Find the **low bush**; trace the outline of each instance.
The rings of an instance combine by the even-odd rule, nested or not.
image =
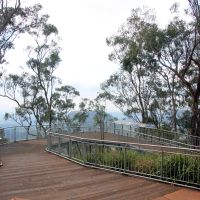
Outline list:
[[[111,168],[122,171],[126,170],[130,173],[135,173],[156,178],[167,180],[173,182],[182,182],[194,184],[200,184],[200,157],[195,155],[181,154],[170,153],[164,152],[164,153],[153,151],[149,151],[141,149],[126,149],[122,147],[113,147],[104,145],[86,144],[76,142],[72,144],[72,154],[73,158],[77,159],[92,165],[103,166]]]

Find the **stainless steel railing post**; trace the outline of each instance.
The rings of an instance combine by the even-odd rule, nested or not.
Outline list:
[[[49,132],[48,136],[47,137],[47,145],[49,149],[51,148],[52,144],[52,133]]]
[[[72,156],[72,142],[70,137],[69,142],[69,158],[73,157]]]
[[[14,127],[14,142],[18,141],[17,140],[16,135],[16,127]]]
[[[26,141],[28,141],[28,130],[26,130]]]
[[[61,137],[59,135],[58,140],[58,151],[60,155],[61,152]]]
[[[83,160],[85,164],[87,161],[87,156],[86,143],[85,142],[81,143],[83,144]]]
[[[125,145],[124,150],[124,172],[126,172],[127,166],[126,167],[127,163],[127,150]]]
[[[161,157],[161,165],[160,174],[162,180],[163,177],[163,167],[164,153],[162,148]]]

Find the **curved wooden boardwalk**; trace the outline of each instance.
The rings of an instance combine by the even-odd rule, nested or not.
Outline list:
[[[3,146],[0,147],[4,166],[0,168],[0,200],[9,200],[15,197],[34,200],[66,200],[68,199],[73,200],[77,199],[78,200],[83,199],[88,200],[92,199],[96,200],[100,199],[104,200],[108,199],[110,200],[114,199],[139,200],[147,200],[154,199],[178,190],[179,188],[175,186],[145,179],[126,176],[94,169],[87,168],[48,153],[44,150],[45,140],[34,140],[36,141],[21,142]]]

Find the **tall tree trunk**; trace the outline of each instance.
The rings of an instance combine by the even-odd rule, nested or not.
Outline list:
[[[148,115],[146,111],[142,110],[141,109],[142,119],[142,123],[148,123],[150,121],[148,119]]]
[[[194,97],[193,101],[192,110],[191,125],[191,135],[194,136],[194,139],[192,141],[193,145],[199,145],[199,142],[197,138],[196,139],[195,136],[200,137],[200,109],[198,108],[199,104],[199,97],[197,96],[195,97]]]
[[[50,107],[49,109],[49,129],[51,129],[52,125],[52,111]]]
[[[177,132],[177,107],[176,102],[177,104],[176,100],[175,89],[176,91],[175,86],[176,82],[175,80],[176,76],[175,73],[172,77],[172,87],[170,87],[170,83],[167,84],[169,84],[168,88],[169,87],[171,93],[172,103],[173,110],[172,117],[172,126],[174,131]]]
[[[174,131],[177,132],[177,112],[175,99],[173,93],[172,95],[172,105],[173,109],[172,118],[172,126]]]

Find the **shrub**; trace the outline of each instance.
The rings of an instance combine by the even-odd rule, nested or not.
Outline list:
[[[158,177],[162,179],[174,182],[191,184],[200,184],[200,158],[199,156],[184,154],[166,153],[165,151],[164,153],[153,151],[148,151],[141,149],[126,149],[122,147],[111,147],[106,145],[86,144],[81,143],[77,142],[73,142],[71,151],[74,158],[91,165],[103,165],[107,167],[113,168],[120,171],[125,170],[129,171],[131,173],[144,174],[142,175],[149,176]],[[63,147],[69,147],[66,143]],[[54,144],[52,147],[56,149]]]

